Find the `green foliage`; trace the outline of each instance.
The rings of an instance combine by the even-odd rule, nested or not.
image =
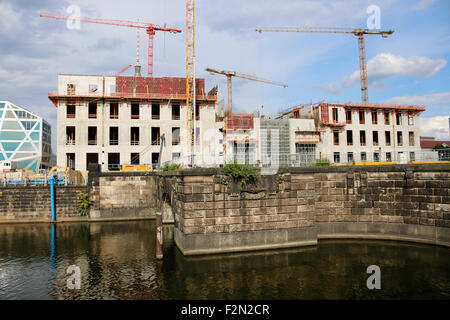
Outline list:
[[[80,193],[78,196],[77,204],[78,203],[77,211],[81,216],[85,216],[88,214],[89,210],[89,206],[92,205],[92,201],[90,201],[88,195],[84,193]]]
[[[232,163],[228,163],[224,165],[224,173],[229,176],[230,176],[236,181],[240,181],[241,185],[245,185],[249,183],[254,183],[260,177],[260,173],[253,167],[249,165],[244,164],[240,164],[235,161]]]
[[[171,171],[180,169],[180,165],[178,164],[173,164],[167,165],[169,164],[165,164],[165,165],[162,169],[162,171]]]
[[[330,160],[329,160],[325,158],[321,158],[323,159],[317,159],[315,163],[315,166],[330,166]]]
[[[444,146],[443,144],[440,144],[436,145],[434,148],[433,146],[433,150],[448,149],[450,149],[450,147],[448,146]]]

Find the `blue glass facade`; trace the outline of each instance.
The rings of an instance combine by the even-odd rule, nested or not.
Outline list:
[[[50,128],[50,126],[41,118],[26,110],[6,101],[0,102],[0,161],[7,160],[16,162],[17,169],[28,170],[38,170],[46,159],[43,154],[43,149],[50,150],[51,153]],[[45,139],[43,139],[42,128],[44,126],[46,129]],[[42,127],[41,123],[45,123]]]

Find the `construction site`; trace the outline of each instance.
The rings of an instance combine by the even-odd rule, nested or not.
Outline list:
[[[381,104],[369,102],[365,45],[365,35],[378,35],[386,39],[394,30],[371,30],[359,28],[310,27],[280,28],[257,28],[255,32],[297,32],[347,34],[357,36],[358,41],[361,87],[361,102],[336,102],[324,101],[293,106],[277,113],[265,115],[259,112],[243,113],[233,109],[232,78],[238,78],[286,88],[288,84],[278,82],[238,72],[205,68],[207,72],[218,77],[225,76],[227,85],[227,104],[219,102],[218,85],[206,84],[204,78],[196,78],[195,31],[195,1],[186,1],[186,77],[153,77],[154,36],[158,33],[180,34],[182,29],[162,27],[147,22],[102,19],[48,14],[40,14],[42,18],[133,28],[137,30],[136,59],[133,76],[122,75],[133,66],[128,64],[114,75],[58,74],[57,89],[47,95],[57,109],[57,142],[56,163],[57,167],[86,172],[90,164],[99,164],[103,171],[149,171],[173,165],[180,167],[219,167],[231,162],[243,163],[263,168],[276,168],[290,166],[333,165],[380,165],[448,161],[450,154],[421,149],[418,117],[426,108],[421,105]],[[142,76],[140,61],[140,31],[145,31],[148,37],[147,74]]]

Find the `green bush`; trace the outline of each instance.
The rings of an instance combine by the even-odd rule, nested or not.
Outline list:
[[[236,181],[240,181],[241,185],[245,185],[249,183],[254,183],[260,176],[259,172],[253,167],[249,165],[244,164],[240,164],[235,161],[232,163],[228,163],[224,165],[224,173],[229,176],[230,176]]]
[[[180,169],[180,165],[178,164],[165,164],[165,165],[162,169],[162,171],[171,171]]]
[[[78,196],[77,204],[78,203],[77,211],[81,216],[85,216],[88,214],[89,210],[89,206],[92,205],[92,201],[90,201],[88,195],[84,193],[80,193]]]
[[[330,166],[330,160],[329,160],[325,158],[321,158],[323,159],[317,159],[315,163],[315,166]]]

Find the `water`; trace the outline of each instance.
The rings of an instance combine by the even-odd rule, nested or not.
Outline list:
[[[450,299],[450,248],[397,242],[375,241],[320,241],[318,246],[271,251],[192,257],[184,257],[169,238],[173,237],[173,226],[164,226],[165,245],[163,262],[155,259],[155,221],[150,221],[58,224],[54,234],[54,246],[51,245],[52,227],[46,224],[0,225],[0,299],[381,299]],[[381,269],[381,290],[369,290],[366,286],[367,275],[366,270],[369,265],[378,265]],[[71,290],[67,288],[67,268],[72,264],[81,268],[81,290]]]

